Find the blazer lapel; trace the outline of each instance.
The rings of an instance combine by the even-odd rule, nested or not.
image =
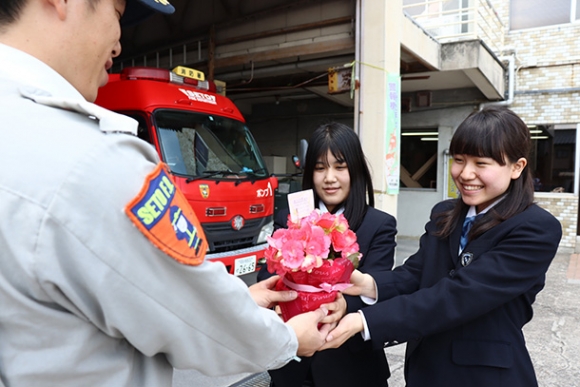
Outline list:
[[[457,259],[459,250],[459,246],[462,229],[461,225],[468,211],[464,211],[459,218],[462,222],[458,222],[455,228],[452,232],[448,239],[449,243],[449,256],[455,266],[456,262],[457,264]]]

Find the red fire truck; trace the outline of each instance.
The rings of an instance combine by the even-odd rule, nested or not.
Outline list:
[[[206,259],[222,261],[231,275],[243,275],[255,271],[267,245],[266,238],[273,230],[274,192],[278,185],[277,179],[270,176],[256,143],[246,125],[243,117],[231,100],[217,93],[215,83],[204,79],[204,74],[190,68],[178,67],[173,70],[143,67],[129,67],[123,69],[120,74],[110,74],[108,84],[100,89],[96,103],[106,108],[132,117],[139,122],[138,136],[153,145],[164,162],[168,165],[177,186],[181,189],[199,218],[209,244]]]

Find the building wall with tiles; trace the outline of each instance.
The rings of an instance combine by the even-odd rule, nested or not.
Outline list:
[[[516,78],[514,103],[510,106],[528,124],[574,124],[580,122],[580,23],[572,23],[510,31],[509,16],[510,11],[509,0],[490,0],[504,26],[505,37],[504,46],[507,50],[497,55],[507,55],[512,48],[516,56]]]
[[[572,194],[540,193],[535,193],[535,202],[541,207],[545,209],[558,219],[562,226],[562,238],[560,244],[560,248],[564,248],[574,250],[576,243],[577,218],[578,208],[578,197]]]

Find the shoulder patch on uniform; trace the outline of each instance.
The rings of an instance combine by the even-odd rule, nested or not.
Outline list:
[[[171,257],[181,263],[189,265],[198,265],[203,262],[208,245],[202,228],[194,212],[181,191],[177,188],[164,165],[160,162],[153,172],[148,175],[140,192],[125,208],[125,213],[143,234],[157,247]]]

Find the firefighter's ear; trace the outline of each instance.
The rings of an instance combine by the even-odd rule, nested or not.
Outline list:
[[[61,20],[65,20],[71,4],[70,0],[43,0],[44,4]]]

